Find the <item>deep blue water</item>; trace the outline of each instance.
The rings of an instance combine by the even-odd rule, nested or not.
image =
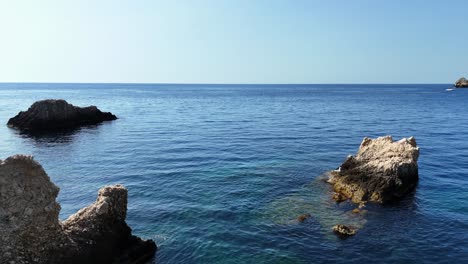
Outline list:
[[[118,116],[119,120],[63,134],[40,137],[22,135],[4,125],[0,127],[0,155],[2,159],[17,153],[32,154],[44,167],[52,179],[61,189],[58,199],[62,206],[62,219],[95,200],[99,188],[107,184],[123,183],[129,190],[128,222],[136,234],[156,241],[159,247],[155,263],[358,263],[468,263],[468,89],[446,92],[447,85],[165,85],[105,84],[0,84],[0,123],[28,108],[34,101],[49,98],[63,98],[76,105],[95,105]],[[420,181],[416,191],[398,204],[384,207],[373,205],[366,206],[367,214],[361,217],[349,213],[355,207],[347,203],[337,205],[330,200],[330,187],[319,179],[324,173],[337,167],[348,155],[355,153],[363,137],[375,137],[389,134],[396,139],[414,135],[421,150],[419,161]],[[361,228],[357,235],[344,241],[337,238],[329,230],[335,223],[349,223]],[[313,217],[304,223],[297,223],[296,216],[309,212]]]

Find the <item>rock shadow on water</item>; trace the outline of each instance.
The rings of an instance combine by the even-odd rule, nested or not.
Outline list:
[[[90,125],[79,127],[71,128],[49,131],[21,131],[9,128],[13,133],[19,136],[24,139],[32,140],[36,145],[41,146],[52,144],[70,144],[74,142],[80,134],[94,134],[99,133],[99,129],[104,124],[100,123],[101,124]]]

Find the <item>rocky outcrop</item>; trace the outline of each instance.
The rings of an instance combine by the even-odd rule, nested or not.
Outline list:
[[[459,79],[458,79],[455,84],[455,87],[460,88],[468,88],[468,80],[463,77]]]
[[[355,235],[357,232],[357,230],[351,227],[345,225],[339,224],[337,225],[336,225],[332,228],[333,232],[339,236],[340,237],[344,238]]]
[[[127,190],[121,185],[110,186],[100,189],[96,202],[72,215],[64,222],[59,222],[60,205],[55,201],[60,189],[52,183],[40,164],[34,161],[32,157],[17,155],[0,162],[0,263],[58,263],[143,263],[152,257],[156,250],[156,244],[151,240],[145,241],[131,235],[131,230],[125,222],[127,207]]]
[[[74,128],[85,125],[91,125],[100,123],[104,121],[108,121],[117,119],[117,117],[111,113],[107,112],[101,112],[96,106],[78,107],[68,103],[64,100],[54,100],[50,99],[35,102],[27,111],[21,111],[14,117],[9,119],[7,125],[10,127],[27,131],[50,131],[64,129]]]
[[[391,202],[399,199],[414,189],[418,180],[418,166],[417,161],[419,154],[419,149],[413,137],[400,139],[400,141],[394,142],[391,136],[387,136],[374,139],[364,138],[356,155],[354,156],[348,156],[339,169],[330,173],[329,183],[331,183],[335,192],[340,195],[334,195],[337,197],[348,199],[355,203],[370,201],[381,203]]]

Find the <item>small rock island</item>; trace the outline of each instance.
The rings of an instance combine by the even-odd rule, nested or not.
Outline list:
[[[34,132],[39,131],[51,131],[63,129],[71,129],[86,125],[92,125],[100,123],[104,121],[110,121],[118,118],[110,112],[101,112],[96,106],[80,107],[75,106],[63,100],[48,99],[48,100],[37,101],[26,111],[21,111],[14,117],[9,119],[7,124],[9,127],[18,129],[24,131]]]
[[[457,88],[468,88],[468,80],[465,78],[463,77],[459,79],[455,82],[454,86]]]
[[[347,237],[355,235],[357,232],[357,230],[351,227],[344,225],[340,224],[336,224],[332,229],[335,234],[342,238],[347,238]]]
[[[131,234],[131,229],[125,222],[127,210],[127,189],[120,185],[108,186],[100,189],[96,202],[82,209],[61,223],[58,218],[61,207],[56,201],[59,189],[50,179],[40,164],[33,160],[31,156],[16,155],[8,158],[0,163],[0,263],[7,263],[24,264],[29,263],[50,264],[69,263],[75,264],[82,263],[118,263],[137,264],[144,263],[153,257],[157,249],[156,244],[151,240],[143,240]]]
[[[354,156],[350,155],[337,170],[331,172],[328,182],[332,184],[335,194],[333,198],[339,202],[348,199],[355,203],[367,202],[368,201],[380,203],[382,204],[395,201],[401,198],[414,189],[418,181],[418,167],[417,160],[419,156],[419,149],[414,138],[404,138],[398,141],[393,141],[392,136],[386,136],[375,139],[364,138],[356,155]]]

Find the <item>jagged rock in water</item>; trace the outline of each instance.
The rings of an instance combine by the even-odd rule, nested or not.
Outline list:
[[[108,121],[117,119],[117,117],[111,113],[107,112],[101,112],[96,106],[78,107],[68,103],[64,100],[57,100],[49,99],[47,100],[37,101],[26,111],[21,111],[14,117],[9,119],[7,125],[10,127],[26,131],[49,131],[74,128],[85,125],[91,125],[100,123],[104,121]]]
[[[357,232],[357,230],[351,227],[344,225],[339,224],[337,225],[336,225],[332,228],[333,232],[340,236],[341,237],[345,238],[356,234]]]
[[[460,88],[468,88],[468,80],[466,78],[462,77],[463,78],[458,79],[455,84],[455,87]]]
[[[156,250],[156,244],[151,240],[145,241],[131,235],[131,230],[125,222],[127,207],[127,190],[121,185],[110,186],[100,189],[96,202],[72,215],[64,222],[59,221],[60,206],[55,200],[60,189],[51,182],[41,165],[28,156],[17,155],[0,162],[0,263],[14,263],[18,264],[29,263],[143,263],[152,258]]]
[[[356,156],[349,155],[338,171],[331,171],[329,181],[333,186],[334,191],[340,194],[355,203],[370,201],[381,203],[385,203],[397,200],[405,195],[414,189],[418,180],[418,166],[417,161],[419,154],[419,150],[413,137],[394,142],[391,136],[387,136],[374,139],[364,138]]]

